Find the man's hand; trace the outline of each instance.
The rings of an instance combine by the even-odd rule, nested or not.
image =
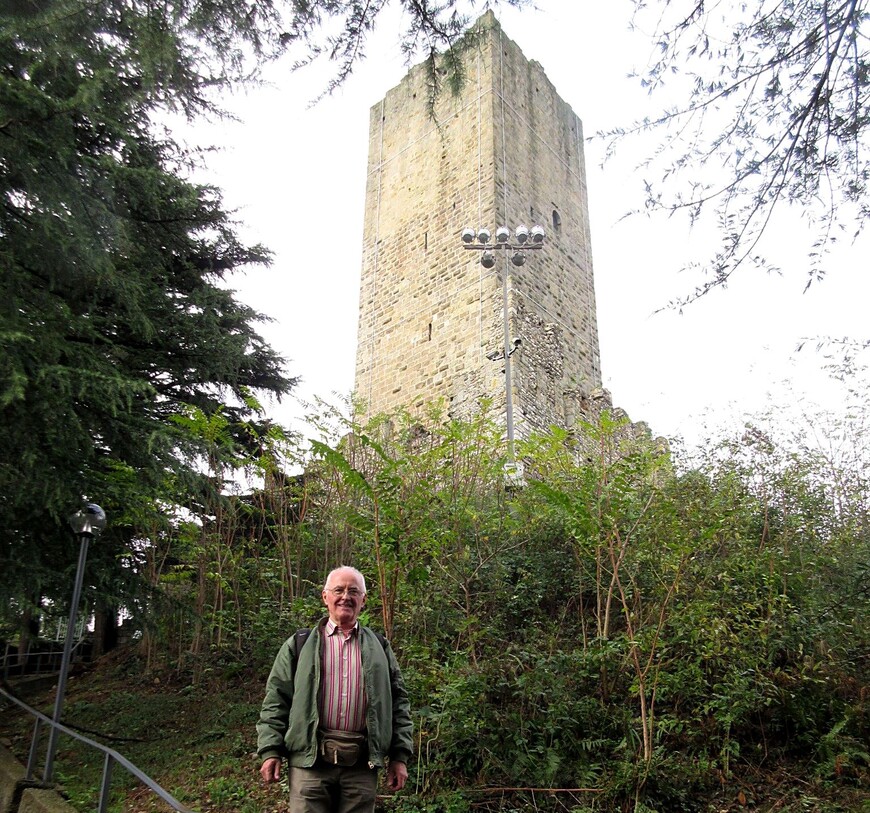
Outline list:
[[[280,780],[281,760],[273,757],[265,760],[260,767],[260,773],[264,781],[268,784],[276,782]]]
[[[391,760],[389,763],[386,774],[386,786],[392,790],[401,790],[404,786],[408,776],[408,772],[405,763]]]

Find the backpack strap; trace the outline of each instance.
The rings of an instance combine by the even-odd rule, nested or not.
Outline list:
[[[309,628],[300,628],[294,633],[295,643],[295,649],[297,657],[309,635],[311,631]]]

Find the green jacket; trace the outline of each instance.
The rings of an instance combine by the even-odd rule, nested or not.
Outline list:
[[[296,635],[289,637],[280,648],[267,681],[266,692],[257,726],[258,738],[258,753],[263,760],[275,757],[286,757],[291,765],[297,767],[313,767],[317,756],[319,719],[317,702],[321,678],[321,630],[325,623],[325,618],[307,639],[300,652],[296,652]],[[360,625],[361,656],[367,702],[367,725],[370,766],[383,767],[387,759],[409,763],[413,750],[413,728],[408,697],[396,658],[388,642],[382,645],[374,631]]]

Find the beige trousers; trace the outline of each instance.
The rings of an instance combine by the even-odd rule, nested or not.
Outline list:
[[[374,813],[378,773],[376,769],[371,769],[365,764],[360,767],[322,766],[318,763],[317,767],[309,768],[289,767],[290,813]]]

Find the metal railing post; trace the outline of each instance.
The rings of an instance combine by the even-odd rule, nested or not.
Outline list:
[[[112,770],[114,763],[112,756],[106,752],[104,760],[103,771],[98,808],[98,813],[106,813],[108,801]]]
[[[38,745],[41,728],[41,720],[37,717],[35,721],[31,744],[29,750],[25,776],[26,781],[32,781],[36,766],[38,749]]]

